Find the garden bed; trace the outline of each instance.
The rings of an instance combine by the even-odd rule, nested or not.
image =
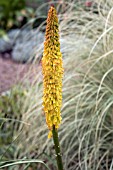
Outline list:
[[[24,64],[16,62],[15,62],[9,58],[10,59],[4,59],[1,55],[0,57],[0,93],[4,92],[8,90],[15,84],[21,81],[22,81],[23,77],[24,79],[25,74],[27,74],[30,68],[31,64]],[[40,69],[39,65],[37,68],[37,65],[38,64],[34,65],[32,69],[29,71],[33,73],[34,71],[35,73]]]

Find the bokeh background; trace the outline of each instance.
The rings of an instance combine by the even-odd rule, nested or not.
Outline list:
[[[61,49],[63,57],[64,76],[63,79],[63,100],[61,112],[62,112],[62,123],[59,129],[59,137],[61,146],[64,168],[66,170],[113,170],[113,0],[108,0],[53,0],[0,0],[0,169],[11,170],[45,170],[47,169],[56,170],[56,164],[52,139],[47,138],[48,132],[42,107],[42,96],[43,92],[41,64],[41,60],[43,53],[44,36],[46,26],[47,12],[51,5],[54,5],[57,11],[59,20],[59,29]]]

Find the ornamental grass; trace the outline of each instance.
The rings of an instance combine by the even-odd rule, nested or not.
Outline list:
[[[63,45],[67,43],[69,48],[63,49],[63,66],[65,70],[63,80],[63,102],[61,110],[62,116],[62,124],[58,130],[59,134],[60,143],[62,151],[63,166],[65,170],[112,170],[113,168],[113,115],[113,48],[113,27],[112,23],[113,15],[113,1],[101,0],[94,0],[94,3],[91,9],[84,10],[80,5],[80,9],[77,4],[79,2],[75,0],[73,2],[69,0],[70,6],[68,2],[66,13],[65,11],[65,17],[59,12],[61,35],[60,43],[64,35],[65,41],[63,41]],[[22,121],[20,125],[19,131],[14,133],[14,142],[11,143],[13,147],[15,143],[14,158],[25,158],[42,159],[51,170],[55,170],[57,169],[52,138],[48,140],[47,135],[48,129],[45,120],[45,116],[42,116],[42,95],[43,91],[42,84],[42,79],[39,80],[41,73],[39,72],[34,83],[30,86],[28,86],[27,98],[21,107],[22,115]],[[34,163],[29,165],[33,170],[38,169],[44,170],[48,169],[41,164],[36,164],[34,169],[33,167]],[[29,125],[24,125],[23,122],[29,123]],[[18,170],[21,168],[16,166],[15,169]],[[24,165],[21,169],[26,169]]]

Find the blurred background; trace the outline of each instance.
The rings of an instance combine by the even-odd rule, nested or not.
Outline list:
[[[60,22],[67,19],[66,17],[68,16],[67,12],[70,7],[68,6],[73,6],[74,9],[81,8],[88,10],[92,7],[93,1],[77,0],[75,2],[70,0],[69,1],[55,0],[54,1],[50,0],[12,0],[1,0],[0,3],[0,70],[0,93],[5,91],[9,89],[15,82],[18,78],[20,79],[28,69],[28,65],[24,64],[32,61],[37,58],[39,62],[42,56],[43,46],[45,28],[46,24],[47,12],[49,8],[53,3],[57,9],[58,14],[62,17],[58,21]]]
[[[57,11],[59,20],[59,29],[61,50],[63,58],[64,75],[63,80],[63,99],[61,112],[62,114],[62,123],[59,129],[59,135],[63,159],[64,169],[67,170],[113,170],[113,82],[113,0],[108,0],[35,0],[0,0],[0,169],[11,170],[45,170],[47,169],[56,170],[56,164],[52,139],[47,139],[48,132],[42,107],[43,83],[41,67],[41,60],[43,53],[43,48],[47,15],[50,5],[54,5]],[[45,164],[50,168],[44,167]],[[42,160],[41,164],[38,159]]]

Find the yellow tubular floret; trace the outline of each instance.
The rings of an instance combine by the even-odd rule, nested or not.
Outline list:
[[[60,51],[59,34],[59,30],[58,19],[55,8],[53,7],[51,7],[48,13],[47,24],[46,29],[46,33],[44,45],[44,49],[42,61],[43,80],[43,105],[46,118],[46,122],[50,131],[48,137],[51,137],[51,132],[54,125],[56,129],[58,129],[61,122],[61,114],[60,109],[61,111],[62,97],[62,82],[63,72],[62,59],[62,55]]]

